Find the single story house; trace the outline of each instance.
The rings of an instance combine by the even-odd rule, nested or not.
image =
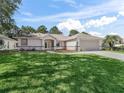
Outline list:
[[[124,44],[124,37],[122,40],[122,44]]]
[[[16,47],[17,41],[13,39],[7,37],[3,35],[0,35],[0,50],[11,50],[16,49]]]
[[[82,33],[74,35],[75,36],[67,36],[55,34],[47,34],[37,33],[33,33],[28,36],[24,37],[16,37],[17,41],[18,39],[18,45],[17,47],[20,51],[21,49],[26,50],[67,50],[82,51],[86,51],[101,50],[102,43],[103,39],[99,37],[97,37],[87,34]]]

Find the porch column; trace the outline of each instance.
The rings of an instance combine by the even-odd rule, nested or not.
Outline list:
[[[102,50],[102,45],[103,41],[101,40],[99,40],[99,50]]]
[[[56,50],[56,45],[57,41],[55,39],[54,41],[54,50]]]
[[[45,39],[42,39],[42,50],[45,50]]]
[[[78,42],[77,47],[77,51],[80,51],[80,38],[77,38],[77,44]]]

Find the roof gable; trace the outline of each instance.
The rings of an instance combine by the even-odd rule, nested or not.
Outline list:
[[[57,39],[50,34],[47,34],[42,37],[44,40],[45,38],[48,39]]]
[[[13,41],[17,41],[6,36],[0,34],[0,39],[10,40]]]
[[[71,40],[79,38],[84,39],[91,39],[89,40],[96,39],[102,39],[102,38],[90,35],[91,34],[78,33],[80,34],[72,35],[74,36],[69,36],[67,40]]]
[[[33,37],[35,37],[42,38],[40,39],[47,37],[45,36],[49,36],[56,39],[60,41],[63,41],[67,39],[68,37],[69,36],[65,36],[61,34],[46,34],[38,33],[34,33],[30,35]]]
[[[99,39],[103,39],[101,37],[97,37],[89,34],[80,33],[79,36],[79,38],[84,39],[91,39],[89,40],[96,39],[94,40]]]

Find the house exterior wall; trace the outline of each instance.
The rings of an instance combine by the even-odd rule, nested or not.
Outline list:
[[[54,42],[54,48],[52,48],[52,50],[56,50],[56,46],[57,40],[53,37],[49,35],[48,35],[44,37],[43,36],[42,42],[42,46],[43,46],[41,50],[51,50],[47,48],[45,48],[45,40],[53,40]]]
[[[97,50],[101,50],[101,45],[100,40],[80,40],[80,51],[90,51]]]
[[[65,49],[65,45],[66,46],[64,41],[60,41],[56,42],[59,43],[59,46],[56,45],[56,49],[58,50]]]
[[[124,37],[122,40],[122,44],[124,44]]]
[[[77,40],[76,39],[74,40],[66,41],[66,50],[76,50],[77,48]]]
[[[42,40],[41,39],[27,38],[26,37],[27,41],[27,45],[23,46],[25,45],[21,45],[22,40],[21,42],[21,40],[23,39],[19,38],[18,41],[18,49],[31,50],[33,49],[38,50],[42,50]]]
[[[39,39],[27,38],[27,46],[22,46],[21,43],[21,38],[18,39],[18,50],[24,49],[25,50],[33,50],[31,49],[40,50],[50,50],[47,48],[45,48],[45,40],[53,40],[54,42],[54,50],[65,49],[65,45],[64,41],[57,41],[56,39],[49,37],[44,37],[46,38],[41,39],[43,40]],[[59,43],[59,46],[57,46],[57,43]]]
[[[38,39],[28,39],[28,46],[39,46],[37,47],[42,46],[42,40]]]
[[[29,48],[37,50],[41,50],[43,46],[42,45],[42,40],[38,39],[28,39],[28,44]]]
[[[3,39],[4,43],[3,49],[9,49],[9,40],[4,40]]]
[[[16,49],[16,43],[18,43],[14,40],[3,39],[4,43],[4,45],[0,47],[0,50],[12,50]]]
[[[17,41],[8,41],[9,47],[10,50],[17,49],[16,45],[17,43]]]
[[[77,51],[75,50],[82,51],[90,51],[97,50],[101,50],[102,41],[100,40],[84,40],[78,39],[80,40],[76,39],[75,40],[65,41],[67,42],[62,41],[58,41],[54,42],[54,50],[56,50],[65,49],[65,46],[67,51],[68,50],[72,50]],[[36,50],[45,50],[43,43],[44,43],[43,40],[39,39],[28,39],[28,45],[26,46],[22,46],[21,43],[21,39],[18,39],[18,45],[21,46],[17,48],[20,49],[22,49],[20,48],[27,50],[35,49]],[[57,43],[59,43],[59,46],[57,46]]]
[[[41,38],[37,37],[38,38],[30,37],[26,37],[18,38],[18,49],[31,50],[33,49],[38,50],[62,50],[60,49],[64,50],[63,49],[75,51],[86,51],[101,50],[102,40],[98,38],[92,38],[86,37],[86,38],[82,36],[78,36],[77,38],[70,39],[72,40],[61,41],[52,36],[48,34]],[[21,39],[22,39],[25,38],[27,39],[27,44],[26,46],[22,46],[21,43]],[[51,47],[51,42],[52,42],[52,46]],[[50,47],[46,47],[46,46],[50,46]],[[48,41],[50,42],[47,42]]]

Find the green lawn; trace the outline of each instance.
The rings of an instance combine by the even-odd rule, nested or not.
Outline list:
[[[124,54],[124,50],[119,50],[121,51],[115,51],[115,52]]]
[[[35,52],[19,53],[20,52],[16,53],[0,53],[0,93],[124,93],[124,62],[118,61],[120,60],[115,60],[102,57],[93,55],[64,55]]]

